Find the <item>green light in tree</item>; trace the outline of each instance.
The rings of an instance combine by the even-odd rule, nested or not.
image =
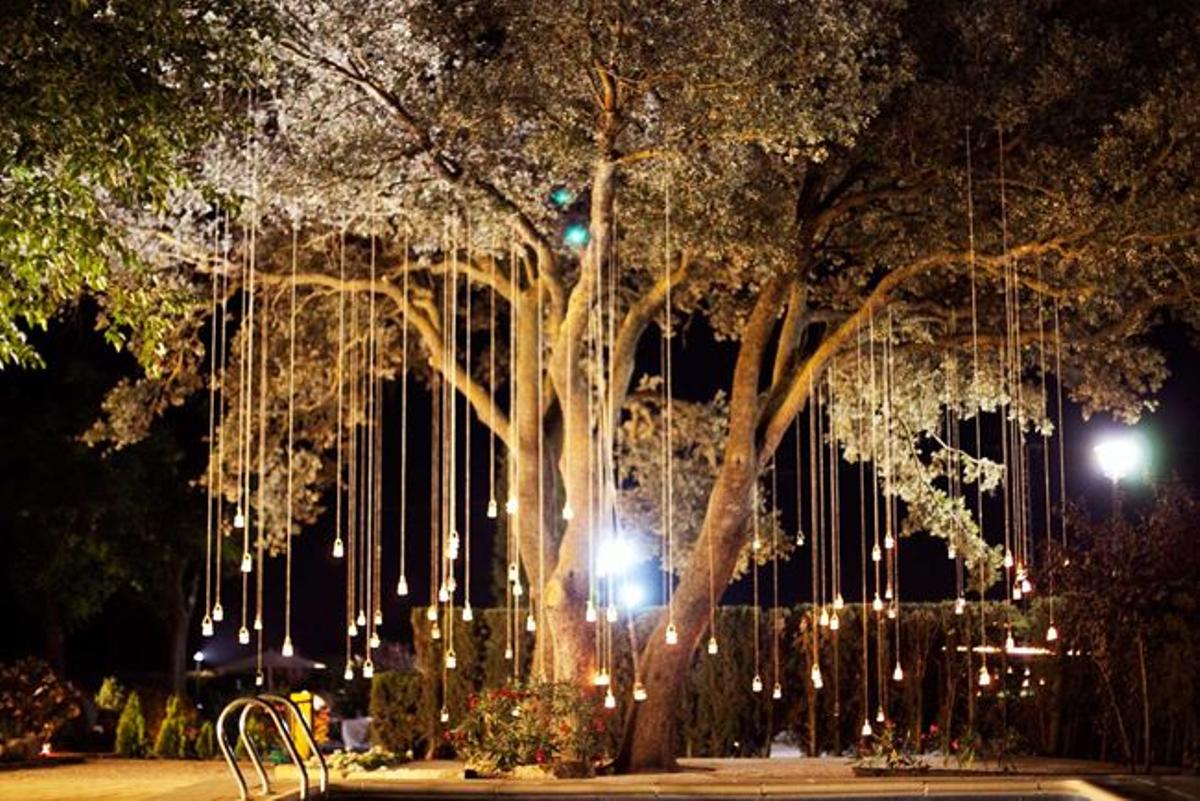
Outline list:
[[[563,238],[564,243],[570,247],[584,247],[588,242],[590,238],[590,233],[587,227],[580,223],[572,223],[565,228]]]

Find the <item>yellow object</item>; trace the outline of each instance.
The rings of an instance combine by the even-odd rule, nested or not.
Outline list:
[[[290,693],[290,700],[294,702],[299,710],[304,722],[311,731],[313,723],[313,694],[307,691]],[[307,739],[300,733],[297,721],[293,721],[290,727],[293,741],[302,760],[307,760],[311,755]]]

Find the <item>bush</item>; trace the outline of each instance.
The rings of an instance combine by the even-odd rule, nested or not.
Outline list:
[[[0,760],[27,759],[36,754],[43,743],[50,742],[56,733],[69,721],[80,715],[80,696],[73,686],[59,679],[45,662],[31,658],[0,666]]]
[[[181,698],[176,695],[171,695],[167,702],[165,713],[158,730],[154,745],[154,754],[160,758],[182,759],[187,757],[187,718],[182,706]]]
[[[573,683],[540,683],[522,689],[504,688],[469,697],[466,717],[459,726],[449,731],[446,736],[470,769],[485,775],[504,774],[526,765],[545,766],[557,775],[574,774],[591,775],[609,740],[610,718],[596,692],[582,689]]]
[[[96,694],[94,699],[97,707],[101,710],[114,713],[120,712],[125,704],[127,693],[125,689],[113,675],[104,679],[100,688]]]
[[[425,744],[426,739],[423,721],[423,683],[419,674],[413,673],[385,672],[376,674],[372,680],[370,704],[371,728],[370,732],[372,744],[394,754],[399,754],[411,759]]]
[[[146,756],[147,747],[146,724],[138,694],[135,690],[129,694],[117,725],[114,752],[120,756],[136,758]]]
[[[217,756],[218,750],[216,743],[214,723],[211,721],[204,721],[200,727],[196,737],[194,749],[196,757],[201,760],[209,760],[213,759]]]

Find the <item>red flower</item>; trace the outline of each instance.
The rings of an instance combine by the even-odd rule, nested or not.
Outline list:
[[[929,728],[930,735],[934,735],[938,733],[939,729],[938,725],[936,723],[932,723]]]
[[[546,756],[545,752],[543,748],[539,747],[535,753],[535,760],[537,764],[542,764],[546,761]]]

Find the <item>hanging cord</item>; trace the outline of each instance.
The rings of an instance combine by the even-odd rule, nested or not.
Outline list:
[[[672,337],[671,206],[670,183],[666,188],[664,226],[664,275],[665,287],[664,320],[665,385],[666,401],[665,417],[666,471],[666,501],[667,589],[668,625],[674,631],[673,587],[674,583],[674,511],[673,488],[674,481],[673,450],[673,388]]]
[[[896,658],[893,679],[900,682],[903,677],[901,662],[900,589],[898,518],[898,500],[895,495],[895,488],[893,484],[889,490],[890,508],[889,531],[893,531],[894,542],[891,552],[892,579],[894,596],[892,603]],[[894,413],[892,398],[895,383],[894,368],[894,331],[892,310],[889,308],[887,339],[885,343],[886,353],[886,382],[888,421],[887,425],[889,434],[895,430]],[[895,466],[889,453],[889,464],[888,477],[891,482]],[[893,437],[889,436],[889,444]]]
[[[296,287],[298,232],[293,220],[289,308],[289,358],[288,381],[287,436],[286,522],[284,531],[285,541],[285,596],[283,656],[291,656],[293,648],[291,637],[292,595],[292,530],[294,515],[294,481],[295,395],[296,305]]]
[[[336,419],[335,522],[335,537],[332,553],[334,558],[343,558],[345,549],[343,538],[343,482],[344,472],[343,441],[345,437],[343,400],[344,396],[345,324],[345,295],[346,275],[345,271],[346,229],[349,220],[344,219],[340,234],[339,259],[338,326],[338,349],[336,365],[336,382],[337,388]]]
[[[750,559],[750,568],[752,572],[752,580],[753,644],[754,670],[752,685],[753,692],[761,692],[762,688],[760,665],[760,606],[759,583],[759,553],[761,546],[759,527],[759,489],[758,480],[756,475],[752,492],[752,537]]]
[[[471,442],[472,409],[470,402],[465,402],[463,415],[464,449],[464,519],[463,552],[464,600],[461,613],[463,622],[469,622],[474,618],[470,600],[471,594]],[[469,275],[464,282],[465,296],[465,316],[464,331],[465,373],[468,377],[472,375],[472,350],[471,346],[472,324],[472,288]],[[469,218],[466,223],[466,260],[469,268],[471,262],[472,244]]]
[[[864,721],[861,731],[862,736],[869,736],[873,733],[869,719],[869,638],[868,563],[866,506],[865,455],[860,453],[858,465],[860,536],[861,602],[862,678],[862,706]],[[856,385],[859,409],[858,420],[858,438],[860,443],[865,442],[865,416],[873,411],[868,403],[864,385],[862,365],[862,329],[860,321],[857,326],[855,339],[856,349],[855,365],[856,369]]]
[[[255,614],[253,626],[256,633],[256,684],[261,685],[263,680],[263,644],[264,640],[263,597],[265,567],[266,523],[266,503],[265,492],[267,480],[266,449],[269,343],[269,323],[270,301],[264,296],[261,327],[261,353],[259,398],[258,483],[256,561],[258,568],[255,572]]]
[[[979,386],[980,366],[978,335],[978,291],[976,257],[976,243],[973,198],[973,175],[971,155],[971,130],[969,125],[965,129],[966,175],[971,301],[972,383],[973,404],[976,408],[974,416],[975,458],[980,464],[983,460],[982,439],[982,405]],[[983,504],[982,467],[977,464],[976,475],[976,520],[982,545],[976,568],[979,575],[979,611],[981,646],[986,645],[986,600],[987,544]],[[987,658],[985,652],[981,652],[981,674],[987,674]],[[967,639],[968,672],[970,670],[970,638],[968,634]]]
[[[809,457],[810,472],[810,499],[811,528],[813,535],[813,546],[811,550],[812,590],[812,654],[811,679],[815,688],[820,689],[821,681],[819,658],[819,646],[820,636],[819,613],[821,609],[820,588],[820,535],[819,516],[820,498],[818,492],[818,475],[820,471],[818,460],[818,413],[819,397],[814,389],[813,377],[810,370],[808,377]]]
[[[407,496],[408,450],[409,358],[407,314],[410,308],[409,279],[410,268],[409,261],[410,244],[407,232],[404,241],[402,288],[403,305],[405,314],[401,322],[401,352],[402,358],[400,382],[401,386],[400,481],[399,531],[400,537],[399,576],[397,586],[397,595],[406,597],[409,591],[406,574],[407,548]]]
[[[229,283],[229,219],[227,211],[223,217],[223,223],[220,235],[222,252],[221,293],[221,314],[219,348],[219,363],[220,389],[217,399],[218,406],[217,417],[219,428],[217,432],[217,467],[215,477],[217,483],[215,529],[216,542],[215,561],[214,603],[212,609],[212,618],[215,623],[224,620],[224,612],[222,603],[223,541],[225,537],[224,510],[225,441],[226,437],[225,422],[225,386],[227,374],[228,307],[227,303]]]
[[[777,463],[772,455],[771,466],[771,512],[772,562],[772,605],[771,624],[772,644],[773,698],[779,699],[781,695],[779,640],[781,625],[779,599],[779,557],[780,553],[778,539],[778,496]]]
[[[210,364],[209,375],[208,433],[207,440],[208,453],[206,479],[206,530],[205,551],[204,612],[201,629],[202,636],[208,637],[213,635],[212,618],[212,591],[213,579],[214,485],[216,473],[214,466],[214,446],[216,405],[217,321],[218,276],[215,267],[211,274],[210,343],[208,351]],[[214,240],[214,262],[218,247]],[[220,235],[218,228],[213,240]]]

